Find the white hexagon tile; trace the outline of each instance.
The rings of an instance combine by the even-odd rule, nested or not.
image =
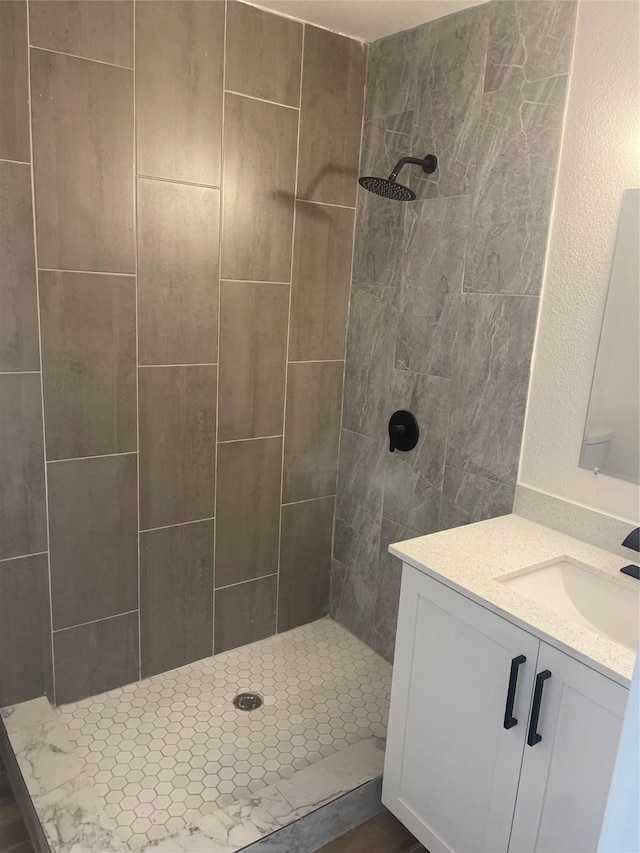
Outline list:
[[[386,735],[391,673],[391,666],[329,617],[284,633],[97,696],[60,708],[58,722],[65,725],[77,755],[116,826],[116,833],[128,849],[135,849],[174,834],[191,823],[257,791],[359,741]],[[264,706],[248,713],[235,708],[231,700],[242,691],[256,691],[263,697]]]

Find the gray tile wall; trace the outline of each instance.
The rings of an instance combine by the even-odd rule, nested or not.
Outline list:
[[[389,543],[511,512],[514,494],[533,341],[572,48],[576,4],[565,0],[498,0],[380,40],[370,46],[362,148],[363,174],[386,174],[401,155],[437,154],[440,168],[430,177],[413,168],[400,175],[418,194],[418,200],[404,205],[359,191],[338,478],[331,593],[331,614],[389,659],[393,656],[401,564],[387,553]],[[418,445],[411,453],[388,453],[387,418],[400,407],[413,411],[422,429]]]
[[[362,44],[231,0],[102,0],[6,0],[0,3],[0,570],[0,706],[45,694],[59,702],[71,701],[292,627],[327,613],[341,405],[366,54]]]

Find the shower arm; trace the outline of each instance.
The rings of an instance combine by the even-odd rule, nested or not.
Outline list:
[[[401,168],[407,164],[418,165],[422,166],[424,172],[430,174],[434,172],[437,166],[437,158],[433,155],[428,155],[424,158],[404,157],[399,160],[389,176],[389,180],[395,181]]]

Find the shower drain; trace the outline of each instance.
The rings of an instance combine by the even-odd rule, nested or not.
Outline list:
[[[238,709],[244,711],[249,711],[254,710],[262,706],[263,702],[262,698],[259,694],[252,692],[244,692],[237,695],[233,700],[233,705]]]

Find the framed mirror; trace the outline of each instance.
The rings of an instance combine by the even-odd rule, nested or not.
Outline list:
[[[640,197],[640,189],[627,189],[623,195],[615,251],[580,457],[580,467],[640,484]]]

